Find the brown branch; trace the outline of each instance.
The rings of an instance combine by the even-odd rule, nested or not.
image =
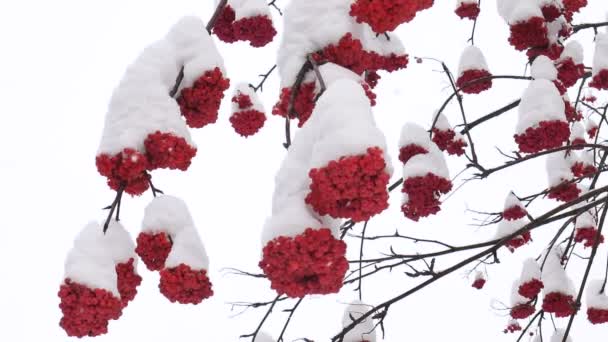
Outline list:
[[[251,337],[251,342],[255,342],[256,338],[262,327],[274,308],[277,302],[280,300],[281,296],[277,294],[277,296],[271,303],[269,308],[261,321],[254,332],[250,334],[241,335],[240,338],[244,338]]]
[[[575,25],[573,27],[573,33],[576,33],[582,30],[592,28],[595,30],[597,30],[597,28],[608,26],[608,22],[600,22],[598,23],[590,23]]]
[[[274,71],[277,67],[276,63],[275,65],[273,65],[269,71],[264,74],[260,74],[259,77],[262,77],[262,79],[258,84],[257,86],[253,86],[252,84],[249,84],[249,87],[253,89],[256,93],[259,89],[262,93],[263,91],[263,86],[266,81],[268,78]]]
[[[521,99],[518,99],[507,105],[472,122],[467,125],[461,130],[460,134],[467,134],[471,130],[477,126],[495,117],[497,117],[519,106]]]
[[[215,25],[228,1],[226,0],[221,0],[214,12],[206,27],[207,32],[210,34],[212,33],[212,30]]]
[[[295,312],[304,299],[304,297],[303,297],[298,300],[294,306],[290,309],[285,310],[285,312],[289,312],[289,315],[278,338],[276,342],[283,342],[284,340],[283,336],[286,331],[293,316]]]

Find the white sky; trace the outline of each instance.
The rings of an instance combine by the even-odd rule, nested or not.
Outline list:
[[[212,1],[127,1],[7,0],[0,2],[0,185],[3,228],[0,255],[3,267],[0,285],[0,342],[69,341],[59,326],[58,287],[63,277],[63,261],[75,235],[90,220],[104,218],[102,210],[114,197],[95,168],[94,159],[109,98],[127,65],[131,63],[144,46],[163,36],[177,18],[191,13],[208,19],[212,10]],[[157,291],[158,277],[140,266],[144,281],[136,298],[99,341],[238,341],[238,335],[252,332],[264,312],[262,308],[231,319],[230,301],[270,301],[274,296],[267,281],[225,275],[220,269],[230,266],[258,273],[261,227],[270,210],[274,174],[284,155],[282,120],[272,117],[260,134],[245,141],[234,133],[228,122],[229,101],[224,101],[218,124],[192,132],[199,151],[189,172],[155,172],[154,183],[166,192],[186,199],[209,252],[215,296],[196,307],[171,304]],[[520,272],[521,259],[538,254],[557,227],[551,225],[534,234],[535,243],[512,254],[501,250],[501,265],[489,267],[490,281],[482,292],[471,289],[464,270],[393,306],[386,321],[387,341],[514,341],[513,335],[503,335],[507,312],[494,309],[498,301],[509,302],[511,284]],[[488,181],[469,183],[446,202],[441,214],[417,224],[404,220],[399,210],[400,194],[393,195],[391,208],[369,224],[369,234],[392,233],[396,227],[408,235],[430,237],[461,245],[493,236],[494,228],[479,229],[469,225],[474,218],[465,208],[493,211],[501,210],[505,194],[512,189],[521,194],[532,194],[546,187],[544,161],[540,160],[493,176]],[[431,114],[450,93],[444,77],[434,64],[411,63],[407,70],[383,78],[377,90],[378,100],[375,112],[379,127],[384,130],[396,162],[399,127],[409,119],[427,126]],[[398,30],[410,55],[442,58],[455,72],[461,49],[465,47],[472,25],[453,14],[454,0],[439,0],[436,6]],[[286,335],[289,341],[304,337],[324,342],[339,329],[344,303],[356,298],[350,287],[338,294],[304,301]],[[494,74],[523,74],[526,59],[507,44],[508,28],[496,13],[495,1],[484,0],[476,38]],[[228,45],[218,42],[234,86],[240,81],[257,81],[256,76],[273,66],[278,39],[264,49],[254,49],[245,44]],[[512,136],[516,121],[516,110],[472,133],[482,160],[489,166],[503,162],[494,147],[514,150]],[[526,83],[521,81],[497,80],[492,91],[465,99],[467,114],[474,119],[519,98]],[[364,282],[364,302],[380,303],[421,281],[408,278],[399,270]],[[123,200],[122,219],[134,237],[139,232],[144,207],[152,196],[148,192],[143,197]],[[607,341],[608,326],[590,326],[583,315],[574,320],[573,341]],[[594,0],[574,22],[601,22],[608,7],[605,0]],[[279,310],[291,307],[292,302],[280,304],[265,329],[277,338],[286,315]],[[279,94],[276,73],[266,85],[263,100],[269,110]],[[591,64],[592,31],[578,35],[586,50],[586,63]],[[578,287],[583,263],[576,260],[570,273]],[[593,269],[599,278],[606,256],[605,247]],[[366,258],[387,250],[386,246],[370,244]],[[537,215],[556,204],[547,200],[531,210]],[[450,157],[451,175],[461,170],[463,161]],[[394,245],[398,251],[413,252],[422,246]],[[446,112],[452,123],[459,122],[455,106]],[[349,240],[349,254],[358,250],[358,240]],[[464,256],[438,263],[443,269]],[[281,19],[273,12],[278,27]],[[282,8],[288,0],[277,1]]]

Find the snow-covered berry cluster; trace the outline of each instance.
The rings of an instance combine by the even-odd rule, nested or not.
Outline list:
[[[232,43],[239,41],[248,41],[251,46],[256,47],[263,47],[272,41],[278,32],[274,28],[272,19],[266,0],[228,0],[213,27],[213,33],[217,35],[223,42]]]
[[[235,131],[241,136],[246,137],[256,134],[264,125],[266,118],[264,108],[254,89],[247,84],[242,83],[238,85],[232,99],[232,113],[230,119],[231,124]]]

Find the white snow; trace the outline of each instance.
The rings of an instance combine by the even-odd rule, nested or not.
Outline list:
[[[228,4],[234,9],[235,13],[235,20],[239,20],[243,18],[258,16],[266,16],[271,18],[269,7],[265,0],[228,0],[227,6]],[[220,1],[216,0],[216,5]]]
[[[585,125],[586,131],[592,130],[593,129],[598,128],[598,124],[590,117],[585,120]]]
[[[524,133],[527,128],[531,127],[535,127],[542,121],[566,121],[565,110],[565,104],[556,87],[551,81],[541,79],[531,81],[530,84],[523,94],[519,108],[519,119],[517,125],[516,132],[520,134]]]
[[[513,192],[509,192],[505,200],[504,210],[506,210],[513,207],[520,207],[525,209],[523,205],[519,199],[517,198]]]
[[[259,332],[256,338],[256,341],[259,342],[275,342],[275,340],[268,334],[264,332]]]
[[[438,176],[450,180],[449,171],[444,154],[435,146],[426,154],[419,154],[412,157],[403,167],[403,178],[406,179],[417,177],[423,177],[430,173],[432,173]]]
[[[543,18],[542,12],[537,2],[536,1],[522,0],[516,0],[518,1],[510,0],[502,0],[502,2],[509,1],[517,4],[512,4],[512,9],[508,15],[508,23],[512,25],[519,23],[524,22],[532,18],[537,17]]]
[[[459,78],[465,71],[472,70],[489,70],[486,60],[481,50],[477,47],[472,45],[465,48],[461,55],[459,65],[458,74]]]
[[[575,228],[587,228],[591,227],[595,228],[596,226],[596,221],[594,216],[591,211],[586,211],[577,218],[575,222]]]
[[[584,51],[582,46],[579,42],[575,40],[571,40],[566,44],[562,53],[560,57],[560,61],[568,60],[568,58],[572,59],[575,64],[582,64],[584,61]]]
[[[512,286],[511,297],[511,306],[514,307],[518,305],[527,303],[531,300],[520,295],[518,291],[519,291],[519,286],[522,284],[518,281],[515,281]]]
[[[498,224],[497,231],[495,237],[497,239],[501,239],[514,233],[526,225],[530,223],[529,219],[527,217],[523,217],[523,218],[515,220],[503,220]]]
[[[208,270],[209,266],[209,260],[205,250],[204,246],[196,229],[194,226],[189,225],[180,230],[173,238],[173,244],[170,252],[165,262],[165,268],[173,268],[178,266],[181,264],[185,264],[195,271]]]
[[[367,318],[357,325],[345,335],[344,342],[358,342],[365,340],[372,342],[377,342],[373,319]],[[353,319],[357,319],[371,309],[371,307],[359,301],[355,301],[346,308],[343,317],[342,326],[345,327],[352,323]]]
[[[586,133],[585,129],[582,124],[583,123],[577,122],[575,122],[575,123],[571,125],[571,131],[570,140],[571,142],[575,140],[576,139],[581,139],[586,140],[585,137]]]
[[[114,294],[118,299],[120,296],[117,286],[117,277],[115,267],[117,258],[123,258],[123,247],[126,243],[120,238],[125,236],[119,232],[108,238],[112,241],[106,240],[101,225],[94,222],[90,222],[83,229],[75,239],[74,244],[65,261],[65,279],[69,278],[74,282],[84,285],[91,289],[104,289]],[[109,242],[118,242],[120,246],[112,246]],[[112,228],[118,227],[114,224]]]
[[[430,138],[428,131],[421,126],[414,123],[408,122],[402,126],[399,142],[399,149],[408,145],[414,144],[424,148],[429,151],[432,145],[435,145]]]
[[[532,64],[531,69],[531,76],[535,79],[543,79],[551,81],[555,81],[557,79],[558,73],[553,61],[547,57],[543,55],[536,58]]]
[[[541,271],[540,266],[536,260],[532,258],[528,258],[523,262],[523,266],[521,275],[519,279],[519,285],[526,283],[534,279],[541,280]]]
[[[435,128],[442,131],[454,130],[453,129],[446,116],[442,113],[438,115],[438,111],[435,111],[432,116],[432,119],[431,124],[435,121],[435,125],[434,128]],[[435,120],[437,117],[436,122]]]
[[[542,271],[542,281],[544,285],[543,292],[545,294],[556,292],[562,293],[566,295],[576,295],[574,284],[568,277],[560,262],[561,254],[560,249],[555,248],[550,251]]]
[[[568,181],[574,179],[574,176],[571,170],[572,160],[572,155],[567,155],[563,152],[550,153],[552,154],[547,155],[547,163],[546,163],[548,179],[549,187],[553,187],[557,186],[565,181]]]
[[[557,329],[552,336],[550,342],[562,342],[564,338],[565,332],[565,330],[561,329]],[[568,339],[567,337],[566,342],[572,342],[572,340],[569,333]]]
[[[478,0],[457,0],[456,3],[456,8],[458,8],[462,5],[465,4],[477,4],[478,2]]]
[[[194,226],[193,220],[187,207],[184,201],[176,197],[168,195],[163,195],[154,198],[147,206],[144,211],[144,216],[142,224],[142,232],[148,232],[153,233],[166,232],[173,237],[183,229],[189,226]]]
[[[588,307],[597,309],[608,310],[608,284],[606,288],[602,294],[601,291],[604,282],[603,279],[597,279],[595,280],[590,280],[587,286],[586,291],[586,299]]]
[[[592,72],[593,76],[597,75],[602,70],[608,70],[608,33],[599,33],[596,35],[595,48],[595,52],[593,62],[593,68]]]

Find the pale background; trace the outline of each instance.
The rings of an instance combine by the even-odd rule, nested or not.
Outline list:
[[[0,210],[2,217],[0,252],[0,342],[70,341],[59,327],[58,287],[63,278],[63,261],[75,235],[88,220],[104,218],[101,208],[111,203],[113,195],[95,169],[94,159],[109,98],[124,70],[146,45],[163,36],[176,19],[190,13],[209,19],[213,6],[212,1],[66,1],[0,1]],[[110,322],[110,333],[97,341],[238,341],[238,335],[252,332],[265,311],[253,309],[238,317],[227,303],[237,301],[266,301],[274,298],[267,281],[225,275],[225,266],[258,272],[261,227],[270,210],[273,177],[283,157],[283,121],[273,116],[258,136],[246,140],[236,135],[228,123],[229,103],[225,100],[217,124],[192,132],[199,152],[188,172],[154,172],[154,183],[166,192],[184,198],[189,205],[210,255],[214,297],[195,307],[169,303],[157,290],[158,277],[139,265],[144,281],[134,302],[130,304],[119,321]],[[512,254],[501,250],[501,265],[489,267],[489,282],[483,292],[472,289],[464,269],[392,307],[386,320],[387,341],[514,341],[517,337],[501,333],[508,320],[497,301],[509,302],[511,283],[519,275],[522,258],[537,255],[557,227],[552,225],[534,233],[535,243]],[[442,214],[415,224],[403,218],[399,210],[400,194],[392,195],[392,208],[370,222],[368,234],[392,233],[396,227],[407,235],[426,236],[460,245],[493,237],[494,227],[479,229],[470,225],[475,217],[466,208],[499,211],[509,189],[524,195],[538,192],[547,185],[543,159],[519,168],[494,175],[488,181],[469,183],[444,204]],[[385,132],[395,160],[400,125],[410,120],[427,125],[431,114],[449,94],[445,75],[435,72],[437,65],[411,63],[406,70],[383,77],[377,90],[378,104],[374,109],[379,127]],[[460,20],[453,12],[455,0],[438,0],[435,6],[398,30],[410,55],[440,58],[456,72],[459,55],[470,33],[471,22]],[[325,342],[339,330],[344,303],[356,297],[351,287],[332,297],[305,299],[286,335],[288,342],[303,337]],[[495,74],[523,74],[526,59],[507,44],[508,28],[496,13],[495,1],[484,0],[476,38]],[[240,81],[254,81],[274,64],[278,39],[264,49],[254,49],[243,43],[232,45],[218,42],[233,85]],[[518,112],[514,111],[472,132],[485,165],[496,165],[502,161],[493,146],[514,150],[512,136]],[[519,98],[526,83],[521,81],[497,80],[492,91],[465,99],[467,114],[474,119]],[[364,282],[364,301],[379,303],[417,284],[398,269]],[[138,232],[144,208],[152,196],[149,192],[140,197],[123,200],[122,219],[134,237]],[[574,341],[607,341],[608,327],[590,326],[583,315],[576,318],[573,333]],[[574,22],[596,22],[604,20],[608,5],[605,0],[589,0],[590,4]],[[266,84],[263,98],[268,111],[277,99],[278,85],[276,74]],[[287,315],[277,309],[265,328],[276,338]],[[591,64],[592,30],[577,36],[586,48],[586,65]],[[578,288],[583,262],[577,260],[570,271]],[[605,244],[593,272],[599,278],[606,260]],[[450,170],[453,176],[463,167],[463,161],[450,156]],[[367,258],[387,250],[387,246],[369,244]],[[550,200],[531,209],[535,216],[556,204]],[[423,246],[395,245],[397,251],[412,252]],[[453,124],[459,121],[455,106],[446,111]],[[351,255],[358,250],[358,240],[348,240]],[[463,256],[438,263],[442,268],[460,260]],[[273,11],[279,33],[282,19]],[[289,308],[294,303],[282,303],[279,309]],[[277,5],[284,7],[288,0],[279,0]]]

